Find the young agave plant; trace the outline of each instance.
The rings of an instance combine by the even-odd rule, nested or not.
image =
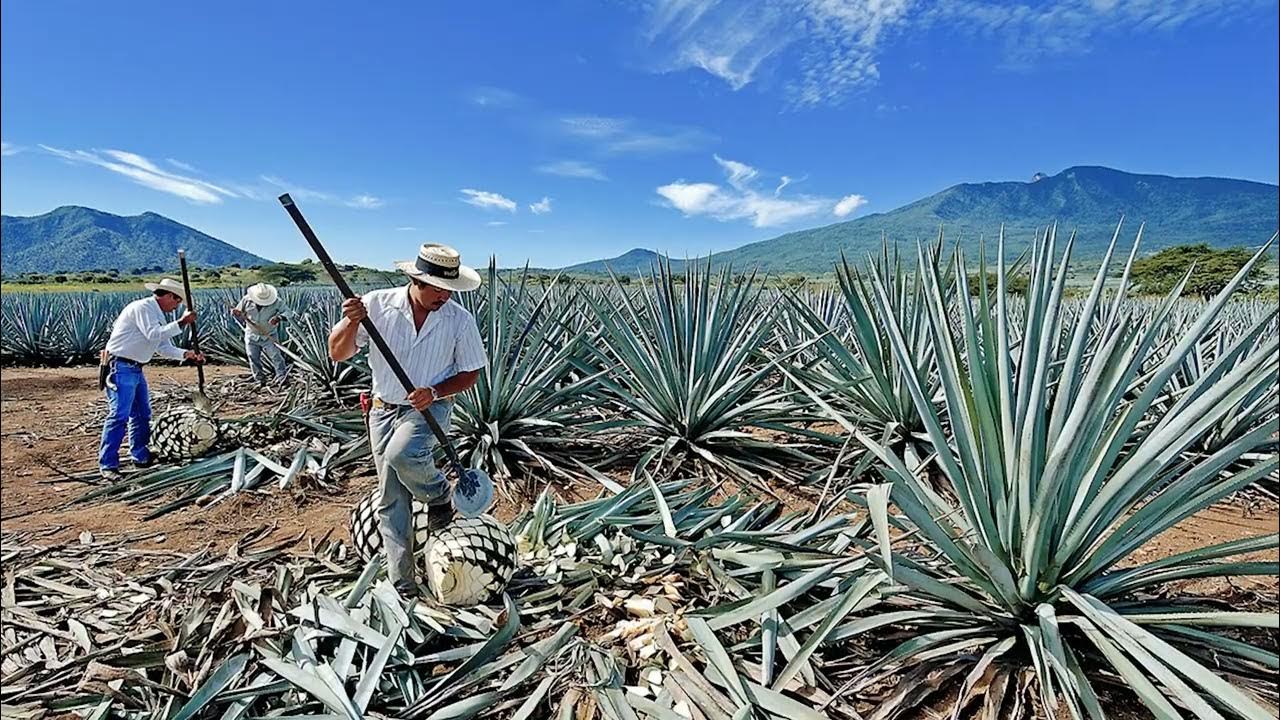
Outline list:
[[[858,270],[843,259],[835,271],[849,318],[849,331],[840,334],[804,301],[792,296],[788,298],[790,314],[798,317],[804,329],[803,338],[811,338],[818,358],[812,363],[797,363],[794,372],[796,381],[820,394],[830,406],[858,425],[885,428],[883,435],[896,450],[920,437],[926,427],[913,401],[905,378],[908,372],[915,376],[928,397],[933,397],[937,387],[934,352],[921,276],[904,273],[899,253],[885,244],[879,256],[868,256],[865,270]],[[895,327],[910,351],[905,364],[892,349],[889,324]],[[956,295],[949,271],[944,276],[943,302],[948,304]],[[936,266],[942,238],[926,251],[926,262]],[[877,307],[877,294],[886,301]]]
[[[577,474],[572,461],[588,444],[580,427],[595,418],[587,412],[593,401],[588,392],[596,377],[579,373],[577,365],[585,355],[586,329],[574,319],[585,311],[575,292],[562,292],[554,283],[542,288],[535,299],[527,268],[515,283],[501,279],[491,259],[483,292],[459,296],[476,317],[490,361],[473,389],[459,397],[454,417],[460,451],[470,465],[490,471],[495,477],[506,478],[539,468],[558,474]]]
[[[1277,573],[1275,562],[1218,561],[1278,546],[1277,534],[1197,548],[1157,560],[1140,559],[1134,552],[1173,525],[1278,467],[1275,454],[1233,467],[1243,455],[1270,441],[1280,427],[1274,415],[1207,455],[1188,457],[1183,453],[1254,393],[1276,382],[1278,339],[1262,338],[1256,351],[1195,379],[1145,432],[1134,434],[1194,347],[1211,328],[1243,277],[1267,252],[1270,242],[1183,332],[1177,342],[1139,379],[1161,326],[1168,321],[1180,287],[1155,307],[1148,324],[1117,299],[1106,305],[1103,289],[1114,241],[1083,304],[1070,320],[1064,316],[1063,294],[1072,241],[1055,269],[1055,235],[1050,231],[1033,250],[1031,288],[1023,300],[1026,340],[1015,351],[1007,328],[1012,298],[1006,290],[1003,238],[994,294],[984,286],[976,302],[947,310],[944,277],[922,251],[919,262],[947,424],[918,374],[903,375],[936,456],[937,477],[927,478],[885,446],[861,432],[857,437],[880,459],[886,480],[862,498],[871,511],[884,570],[898,586],[893,605],[868,619],[863,630],[909,621],[917,633],[863,672],[844,692],[868,686],[887,675],[909,672],[922,681],[932,672],[967,671],[953,718],[985,691],[987,708],[1012,708],[1029,681],[1049,716],[1105,718],[1096,687],[1119,679],[1158,718],[1234,716],[1259,720],[1276,717],[1257,693],[1273,693],[1278,654],[1219,633],[1218,628],[1278,628],[1275,614],[1225,611],[1200,598],[1178,597],[1173,582],[1190,578]],[[913,346],[887,312],[892,298],[877,286],[879,313],[900,363],[911,366]],[[890,521],[917,532],[914,546],[893,548],[887,531]],[[961,298],[968,295],[962,257],[956,257]],[[888,516],[891,501],[906,519]],[[1173,599],[1152,600],[1157,589]],[[904,602],[916,605],[904,616]]]
[[[795,432],[787,423],[804,423],[817,418],[803,413],[793,399],[795,392],[776,383],[773,366],[758,356],[773,332],[775,307],[761,301],[762,285],[752,277],[735,283],[728,267],[714,274],[709,265],[687,264],[681,285],[665,263],[651,274],[652,286],[630,293],[616,279],[612,298],[585,294],[600,325],[599,341],[589,346],[593,362],[579,367],[585,373],[607,372],[599,381],[598,401],[620,407],[627,418],[596,424],[596,429],[629,428],[645,436],[649,445],[635,468],[636,476],[660,466],[674,467],[687,462],[702,465],[712,473],[743,477],[792,475],[811,457],[797,449],[753,435],[750,431]]]

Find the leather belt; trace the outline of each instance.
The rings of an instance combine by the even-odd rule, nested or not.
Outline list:
[[[111,356],[111,360],[114,362],[130,366],[141,367],[145,364],[131,359],[117,356]]]
[[[382,398],[375,396],[372,401],[372,407],[376,409],[387,409],[385,408],[398,409],[412,406],[406,403],[401,404],[389,403],[385,402]]]

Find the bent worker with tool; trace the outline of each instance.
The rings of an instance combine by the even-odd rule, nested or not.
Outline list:
[[[119,481],[119,450],[127,427],[130,443],[130,454],[136,468],[147,467],[153,463],[149,448],[151,410],[148,387],[142,368],[157,354],[173,360],[188,360],[198,364],[205,362],[202,354],[177,348],[170,339],[182,332],[182,328],[195,322],[196,314],[189,310],[175,321],[167,322],[165,314],[173,311],[186,302],[183,284],[165,277],[158,283],[145,283],[153,295],[129,303],[115,320],[105,350],[104,366],[106,373],[100,380],[105,389],[108,407],[99,449],[99,466],[102,477],[110,481]]]
[[[244,337],[246,353],[253,378],[260,388],[273,381],[278,387],[285,383],[287,368],[284,356],[275,341],[274,333],[282,319],[287,319],[291,314],[285,304],[279,300],[278,290],[269,283],[258,283],[248,288],[245,295],[230,312],[234,317],[244,322]],[[263,355],[270,364],[270,369],[264,366]]]
[[[379,529],[387,555],[389,579],[403,595],[420,594],[414,571],[414,536],[412,500],[416,498],[428,506],[428,524],[433,531],[449,524],[454,514],[449,483],[435,465],[432,453],[437,441],[421,411],[426,409],[447,433],[454,396],[472,387],[488,360],[474,316],[451,298],[451,293],[475,290],[481,283],[476,271],[461,264],[459,252],[445,245],[423,244],[416,260],[395,263],[398,269],[410,278],[407,286],[375,291],[343,302],[343,316],[329,335],[329,354],[335,362],[351,358],[370,338],[360,324],[367,315],[416,388],[407,393],[377,348],[370,349],[373,403],[369,416],[370,443],[380,482]]]

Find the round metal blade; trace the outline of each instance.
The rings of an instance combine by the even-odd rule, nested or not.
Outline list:
[[[465,517],[471,518],[479,516],[489,509],[492,503],[494,495],[494,488],[490,477],[481,470],[472,468],[464,471],[459,481],[455,484],[453,494],[453,504],[458,513]]]

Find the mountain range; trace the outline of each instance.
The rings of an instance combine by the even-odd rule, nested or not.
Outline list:
[[[1020,251],[1042,229],[1056,222],[1061,232],[1077,231],[1077,257],[1100,257],[1122,215],[1125,219],[1124,240],[1131,240],[1140,223],[1145,223],[1142,249],[1148,251],[1179,244],[1204,242],[1214,246],[1258,246],[1276,233],[1280,208],[1280,186],[1243,180],[1208,177],[1192,178],[1134,174],[1103,167],[1072,167],[1055,175],[1035,174],[1031,180],[959,184],[893,210],[816,228],[797,231],[711,255],[712,262],[773,273],[828,273],[843,253],[852,260],[878,248],[882,238],[907,243],[935,237],[940,230],[972,251],[981,237],[992,247],[1003,223],[1008,251]],[[270,261],[155,213],[124,217],[84,207],[67,206],[33,217],[3,216],[0,220],[0,259],[4,274],[115,269],[123,272],[150,267],[173,268],[177,250],[184,247],[191,263],[198,266],[263,265]],[[645,272],[664,256],[652,249],[636,248],[618,257],[573,265],[560,270],[576,274],[605,274],[607,268],[624,275]],[[671,258],[677,268],[685,260]]]
[[[148,212],[134,216],[120,216],[85,207],[63,206],[39,216],[0,216],[0,263],[6,276],[29,272],[49,273],[115,269],[123,272],[156,267],[166,270],[175,268],[177,249],[185,249],[189,264],[202,267],[219,267],[235,264],[245,267],[270,264],[268,260],[156,213]]]
[[[959,184],[899,208],[817,228],[796,231],[712,255],[712,262],[776,273],[826,273],[843,253],[852,260],[880,247],[882,236],[899,243],[934,238],[941,229],[949,239],[959,238],[970,251],[982,236],[992,248],[1003,223],[1008,250],[1019,250],[1048,225],[1057,222],[1060,233],[1077,231],[1077,256],[1099,257],[1110,241],[1122,215],[1125,219],[1122,240],[1131,241],[1140,223],[1145,223],[1142,247],[1144,252],[1179,244],[1204,242],[1214,246],[1258,246],[1275,234],[1280,206],[1280,187],[1266,183],[1211,177],[1190,178],[1135,174],[1106,167],[1073,167],[1051,176],[1038,173],[1028,182],[992,182]],[[662,255],[640,247],[615,258],[564,267],[565,272],[604,273],[606,266],[620,273],[644,272]]]

